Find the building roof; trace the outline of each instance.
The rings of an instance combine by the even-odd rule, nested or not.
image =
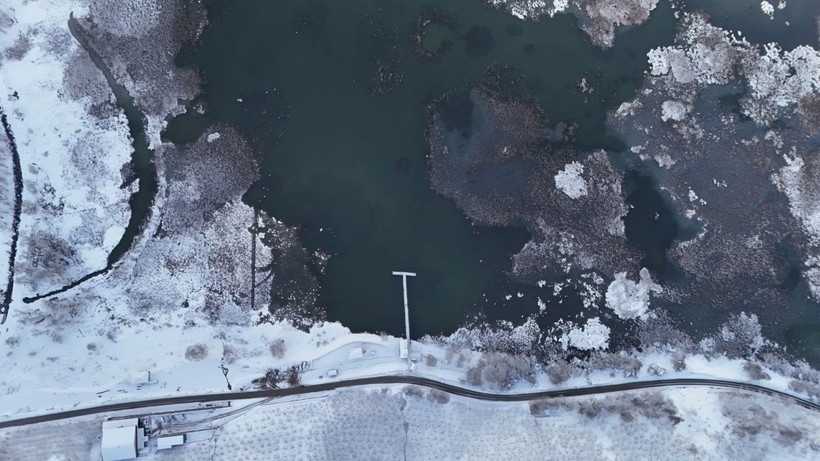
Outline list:
[[[103,461],[117,461],[137,458],[136,436],[137,428],[137,419],[132,420],[111,420],[103,422],[103,428],[101,449],[101,453]]]
[[[157,450],[167,449],[175,446],[184,444],[184,435],[177,435],[171,436],[161,437],[157,439]]]
[[[350,349],[348,353],[348,359],[352,360],[355,359],[359,359],[363,357],[363,349],[360,347],[355,347],[351,349]]]

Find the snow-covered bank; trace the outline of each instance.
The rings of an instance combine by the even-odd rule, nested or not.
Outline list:
[[[647,21],[651,13],[658,4],[658,0],[485,0],[489,4],[506,10],[512,15],[520,19],[529,20],[539,20],[544,17],[552,17],[558,14],[570,13],[577,17],[581,28],[587,35],[593,44],[601,48],[609,48],[613,46],[617,30],[624,27],[638,25]]]
[[[296,400],[264,402],[240,411],[239,415],[214,422],[215,428],[194,434],[184,445],[163,451],[149,450],[144,459],[169,460],[211,459],[216,460],[309,459],[359,460],[500,459],[534,460],[687,459],[704,460],[751,459],[805,460],[817,458],[820,424],[814,412],[780,400],[760,400],[743,392],[704,388],[625,392],[604,396],[517,403],[483,402],[418,387],[393,385],[323,393]],[[85,460],[99,452],[100,418],[86,417],[69,423],[45,423],[0,432],[0,456],[21,461],[49,459],[54,456]],[[35,444],[11,443],[16,436],[40,442]]]
[[[479,390],[508,393],[574,388],[665,378],[706,378],[743,382],[753,381],[759,385],[820,402],[819,373],[804,365],[793,365],[783,362],[760,362],[711,353],[687,354],[672,350],[620,353],[597,352],[586,361],[573,360],[562,367],[540,363],[529,356],[482,352],[435,341],[413,342],[411,349],[420,359],[410,371],[406,359],[399,358],[399,338],[366,334],[353,334],[337,323],[326,323],[306,331],[298,330],[285,323],[265,323],[255,326],[166,325],[134,326],[115,333],[91,330],[64,331],[54,345],[60,350],[51,354],[45,349],[56,339],[42,335],[29,339],[9,337],[4,344],[8,351],[2,364],[16,372],[3,376],[1,383],[7,394],[0,398],[0,412],[8,419],[106,403],[180,395],[203,394],[256,387],[253,383],[273,369],[284,371],[296,366],[300,384],[313,384],[364,377],[408,373]],[[585,346],[584,331],[579,331],[576,339],[570,331],[566,337],[574,348]],[[738,334],[727,330],[723,335]]]

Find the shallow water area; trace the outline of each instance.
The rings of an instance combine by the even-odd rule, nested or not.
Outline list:
[[[193,142],[210,123],[226,122],[236,126],[251,140],[261,160],[262,178],[245,195],[246,202],[299,229],[305,247],[331,256],[320,280],[319,304],[327,310],[328,320],[339,321],[355,331],[382,331],[402,335],[401,279],[390,274],[394,269],[418,272],[409,284],[412,337],[449,332],[477,317],[519,323],[534,313],[544,328],[561,319],[579,319],[583,300],[569,288],[560,296],[552,296],[554,280],[545,280],[542,288],[510,282],[511,258],[530,238],[525,228],[487,228],[472,224],[451,201],[432,192],[428,181],[426,109],[438,96],[472,86],[492,63],[512,66],[523,74],[521,88],[539,103],[552,131],[559,122],[578,126],[569,144],[580,153],[601,147],[617,155],[626,145],[604,127],[607,112],[630,99],[643,83],[649,49],[672,44],[676,28],[675,13],[668,3],[660,2],[647,23],[617,32],[614,48],[604,51],[593,47],[570,14],[536,22],[522,21],[475,0],[460,0],[435,6],[453,22],[435,21],[419,29],[419,18],[431,12],[429,3],[418,1],[266,2],[206,0],[210,19],[201,42],[178,58],[181,64],[199,67],[206,83],[203,95],[188,113],[171,121],[165,138],[178,143]],[[637,185],[628,201],[639,209],[626,222],[628,239],[647,254],[644,263],[662,283],[668,269],[665,252],[672,240],[684,234],[651,185]],[[806,42],[816,31],[803,20],[768,30],[758,7],[744,32],[751,40],[783,37],[784,49]],[[712,308],[688,305],[692,311],[680,316],[683,328],[691,320],[693,332],[715,327]],[[716,17],[749,8],[747,3],[734,6],[723,3],[719,6],[702,6]],[[805,2],[791,2],[785,12],[812,10]],[[436,59],[421,59],[417,47],[436,54]],[[585,318],[612,313],[586,308]],[[660,225],[648,224],[658,213],[663,216]],[[684,5],[685,10],[696,10],[697,1]],[[539,300],[547,305],[539,314]]]

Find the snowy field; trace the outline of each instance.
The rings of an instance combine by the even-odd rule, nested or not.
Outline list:
[[[131,141],[125,117],[118,108],[103,76],[69,33],[66,23],[70,13],[82,14],[82,3],[52,1],[30,2],[5,2],[0,9],[5,17],[13,18],[13,22],[0,30],[0,49],[5,50],[0,77],[2,104],[19,151],[24,182],[19,249],[15,283],[17,290],[27,296],[60,288],[91,272],[104,268],[108,254],[121,237],[129,218],[128,200],[131,190],[119,187],[123,184],[122,169],[130,160]],[[4,164],[0,169],[4,188],[11,183]]]
[[[763,399],[740,392],[704,388],[625,392],[605,396],[516,403],[480,402],[424,388],[395,386],[346,390],[294,400],[259,405],[221,424],[208,439],[153,453],[141,459],[172,460],[210,459],[215,460],[299,459],[372,460],[488,459],[549,460],[675,459],[700,460],[748,459],[805,460],[820,457],[820,420],[814,412],[778,399]],[[68,423],[48,423],[0,432],[0,458],[20,460],[87,460],[99,455],[101,418],[86,418]],[[8,443],[20,437],[42,443]]]

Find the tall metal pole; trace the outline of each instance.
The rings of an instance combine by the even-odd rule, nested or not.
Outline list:
[[[417,275],[411,272],[393,271],[392,274],[395,275],[402,276],[403,282],[403,290],[404,310],[405,328],[406,348],[408,355],[408,364],[410,361],[409,357],[410,345],[410,339],[409,316],[409,310],[407,288],[407,276],[415,277]]]

